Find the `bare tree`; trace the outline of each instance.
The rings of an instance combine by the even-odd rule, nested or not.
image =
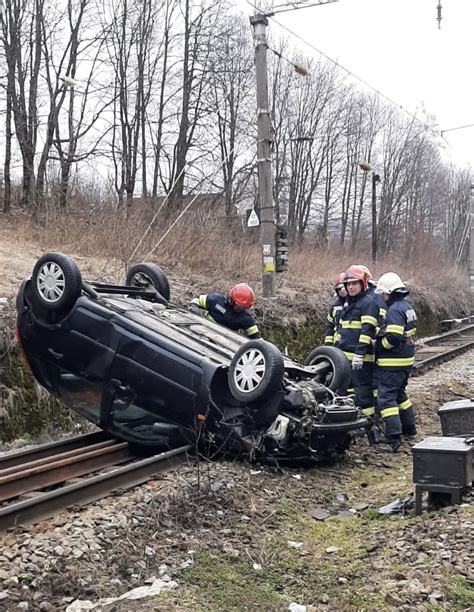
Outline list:
[[[250,150],[255,123],[250,112],[250,101],[254,94],[253,85],[251,35],[247,20],[234,16],[223,20],[219,34],[213,45],[209,61],[210,84],[205,97],[210,116],[216,118],[215,138],[219,153],[218,159],[221,169],[226,216],[231,216],[235,209],[236,200],[240,193],[236,186],[236,176],[244,171],[249,179],[248,165],[249,155],[243,155],[243,167],[238,165],[239,149]],[[246,181],[238,183],[240,187],[244,187]]]
[[[183,42],[181,90],[181,99],[180,108],[177,116],[178,126],[178,135],[173,148],[173,153],[169,161],[170,168],[168,185],[165,190],[170,193],[169,204],[169,209],[175,207],[184,194],[185,174],[189,150],[193,146],[196,131],[204,111],[204,101],[203,92],[208,84],[207,73],[216,23],[219,17],[220,0],[213,0],[209,3],[197,5],[190,0],[184,0],[181,4],[183,23]]]
[[[112,152],[115,169],[116,185],[120,206],[126,195],[127,211],[131,208],[137,177],[140,144],[142,151],[142,162],[145,162],[146,154],[145,128],[148,107],[157,68],[159,52],[154,49],[154,41],[156,10],[151,0],[145,0],[137,5],[127,0],[118,0],[114,10],[108,43],[109,47],[109,59],[114,71],[114,115],[112,145]],[[147,193],[147,175],[145,166],[142,173],[143,191]]]
[[[37,109],[38,81],[41,63],[41,25],[43,17],[44,0],[12,0],[6,3],[5,10],[1,17],[2,37],[8,72],[7,77],[8,99],[12,109],[17,141],[21,152],[23,169],[22,184],[22,205],[26,207],[35,205],[35,158],[38,129],[38,113]],[[10,151],[6,159],[9,171],[10,157]]]

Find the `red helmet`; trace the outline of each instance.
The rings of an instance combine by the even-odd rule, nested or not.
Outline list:
[[[363,290],[367,290],[368,282],[372,276],[366,266],[360,265],[352,265],[346,270],[345,275],[345,283],[352,281],[360,281],[362,284]]]
[[[254,293],[251,287],[245,283],[239,283],[231,288],[228,295],[232,303],[234,303],[242,308],[246,309],[250,308],[254,305],[255,297]]]
[[[336,290],[340,289],[344,287],[345,276],[345,272],[342,272],[336,276],[335,280],[333,284],[334,289]]]
[[[361,265],[357,264],[356,266],[364,271],[367,275],[367,279],[368,281],[372,280],[373,277],[370,271],[365,265]]]

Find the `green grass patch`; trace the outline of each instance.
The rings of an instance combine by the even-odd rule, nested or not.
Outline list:
[[[179,606],[196,610],[204,609],[209,610],[244,610],[267,609],[281,609],[289,602],[278,590],[278,585],[273,582],[264,570],[258,571],[254,570],[252,560],[242,556],[235,558],[230,557],[222,553],[212,553],[204,551],[197,554],[193,565],[182,572],[179,579],[188,585],[186,591],[180,595]],[[161,600],[168,598],[164,596]]]
[[[474,585],[463,576],[459,575],[452,575],[448,577],[448,592],[447,597],[449,602],[461,609],[465,609],[474,606]]]

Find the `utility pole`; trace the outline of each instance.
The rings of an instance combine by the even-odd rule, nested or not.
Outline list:
[[[377,197],[376,188],[377,184],[380,180],[380,176],[373,171],[372,174],[372,228],[371,226],[372,234],[372,263],[375,264],[377,260],[377,250],[378,246],[377,235]]]
[[[372,187],[371,196],[371,225],[372,247],[372,263],[375,264],[377,259],[378,240],[377,221],[377,194],[376,189],[377,183],[381,180],[379,176],[367,161],[359,162],[359,167],[365,172],[371,171],[371,183]]]
[[[469,258],[469,271],[470,287],[471,295],[474,301],[474,184],[471,184],[470,191],[470,235]]]
[[[271,143],[270,111],[268,93],[267,58],[267,48],[266,29],[268,25],[268,18],[263,14],[256,14],[250,17],[250,22],[254,30],[257,102],[257,126],[258,130],[257,153],[260,217],[260,238],[262,257],[262,291],[263,297],[274,297],[276,292],[275,239],[275,219],[272,188]]]

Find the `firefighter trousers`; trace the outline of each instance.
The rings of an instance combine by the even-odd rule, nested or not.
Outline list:
[[[415,433],[415,413],[411,401],[406,392],[409,375],[411,369],[397,368],[399,369],[379,367],[377,370],[378,388],[377,409],[378,414],[382,417],[385,427],[385,433],[388,438],[401,436],[401,434],[412,435]]]
[[[373,363],[364,363],[361,370],[352,370],[352,378],[351,382],[353,387],[356,398],[356,402],[366,416],[373,416],[375,413],[375,408],[373,388],[373,383],[374,367]]]

